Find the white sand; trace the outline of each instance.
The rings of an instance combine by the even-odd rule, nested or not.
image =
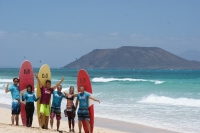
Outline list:
[[[21,117],[21,115],[19,121],[19,126],[12,126],[11,123],[11,110],[9,109],[4,108],[0,108],[0,116],[1,114],[0,123],[0,133],[52,133],[56,132],[59,133],[55,130],[56,128],[56,120],[54,120],[54,130],[49,130],[39,129],[38,119],[37,119],[36,115],[34,115],[32,128],[29,128],[22,126]],[[112,130],[107,129],[94,126],[94,133],[126,133],[124,132]],[[61,121],[60,130],[64,131],[62,132],[64,133],[68,133],[68,123],[65,121]],[[78,133],[78,126],[76,123],[75,128],[75,132]],[[50,128],[50,123],[49,126]]]

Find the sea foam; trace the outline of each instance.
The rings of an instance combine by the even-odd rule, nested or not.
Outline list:
[[[139,79],[127,78],[109,78],[99,77],[95,77],[97,78],[94,78],[93,77],[92,82],[102,82],[107,83],[105,82],[119,81],[123,81],[138,82],[153,82],[155,84],[160,84],[164,83],[164,81],[154,80]]]
[[[13,80],[11,79],[0,79],[0,82],[5,82],[5,83],[9,82],[13,82]]]
[[[159,96],[152,94],[146,97],[142,98],[142,100],[138,101],[138,103],[142,103],[157,104],[173,105],[176,106],[183,106],[196,107],[200,107],[200,99],[184,98],[174,98],[163,96]]]

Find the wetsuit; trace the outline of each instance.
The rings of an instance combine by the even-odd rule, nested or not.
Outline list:
[[[36,98],[35,94],[32,92],[26,92],[22,98],[22,101],[26,100],[25,111],[26,109],[26,125],[29,127],[33,126],[32,125],[33,117],[34,109],[35,109],[34,105],[34,101],[38,101],[39,99],[40,98]]]

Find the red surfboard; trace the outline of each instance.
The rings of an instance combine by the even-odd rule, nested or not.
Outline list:
[[[80,91],[80,87],[83,86],[84,86],[86,92],[90,93],[91,95],[92,93],[92,88],[89,76],[87,72],[83,69],[82,69],[80,70],[79,70],[77,78],[77,88],[79,93]],[[90,124],[90,129],[91,133],[93,133],[94,123],[94,106],[91,101],[90,99],[89,101],[89,106],[88,111],[89,109]],[[85,133],[88,133],[88,129],[86,123],[86,121],[84,120],[82,121]]]
[[[25,90],[26,92],[26,88],[28,84],[32,85],[33,89],[34,92],[34,74],[33,69],[31,63],[27,60],[25,60],[22,64],[20,68],[19,77],[19,82],[20,94],[24,92]],[[26,125],[26,117],[25,104],[26,104],[24,100],[23,102],[21,97],[20,99],[20,103],[21,115],[22,122],[25,127]]]

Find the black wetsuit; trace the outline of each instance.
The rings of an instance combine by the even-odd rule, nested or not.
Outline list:
[[[26,122],[28,127],[29,125],[31,127],[32,126],[33,116],[34,111],[35,107],[34,109],[34,103],[32,102],[27,102],[25,107],[26,113],[26,119],[27,117]]]

